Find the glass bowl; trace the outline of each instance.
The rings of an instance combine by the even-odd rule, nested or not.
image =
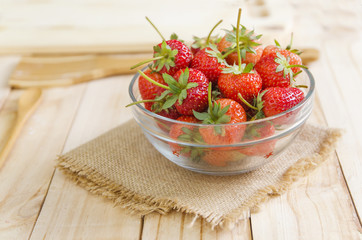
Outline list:
[[[297,84],[309,86],[306,88],[301,88],[306,97],[298,104],[292,108],[284,112],[274,116],[262,119],[242,123],[210,125],[182,122],[167,118],[159,115],[148,110],[141,104],[137,104],[132,106],[133,117],[142,129],[144,134],[149,141],[161,154],[174,163],[186,169],[201,173],[215,175],[230,175],[243,173],[254,170],[273,160],[291,144],[312,112],[315,87],[315,82],[311,73],[305,69],[297,78]],[[232,132],[235,139],[240,139],[232,144],[216,143],[212,145],[200,141],[200,133],[215,130],[219,132]],[[142,99],[138,89],[138,83],[139,73],[134,75],[129,86],[129,94],[133,103]],[[179,138],[175,139],[169,136],[169,130],[174,127],[178,127],[193,137]]]

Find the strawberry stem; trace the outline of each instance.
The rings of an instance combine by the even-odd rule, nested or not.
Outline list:
[[[130,68],[131,70],[136,68],[140,66],[150,62],[156,60],[164,58],[164,56],[160,56],[158,57],[153,58],[146,60],[145,60],[135,65]]]
[[[212,108],[212,83],[210,82],[208,86],[208,100],[209,108]]]
[[[216,28],[219,24],[222,24],[220,23],[224,20],[220,20],[211,30],[206,40],[206,46],[208,46],[210,41],[210,38],[212,33]]]
[[[229,55],[237,50],[235,49],[237,48],[234,48],[230,50],[223,55],[222,56],[221,58],[224,59]]]
[[[286,50],[290,50],[292,48],[293,38],[293,31],[291,34],[291,37],[289,45],[287,45]]]
[[[244,99],[240,93],[238,93],[238,96],[241,101],[250,108],[256,110],[258,110],[258,108],[254,106],[253,106],[248,102]]]
[[[294,87],[299,88],[308,88],[308,86],[306,85],[297,85]]]
[[[152,102],[158,102],[161,100],[149,99],[145,99],[147,100],[143,100],[131,103],[125,106],[128,107],[141,103]]]
[[[157,32],[159,34],[163,41],[167,41],[165,39],[158,29],[151,21],[147,16],[146,19],[152,26]]]
[[[152,79],[142,72],[143,71],[138,70],[138,73],[144,77],[145,79],[154,84],[158,86],[167,90],[171,90],[171,88],[170,87],[159,83]]]
[[[239,42],[239,32],[240,22],[241,12],[241,8],[239,8],[237,21],[236,38],[237,51],[238,59],[239,70],[241,71],[241,58]]]
[[[285,67],[287,68],[300,67],[301,68],[308,69],[308,67],[303,65],[289,65]]]

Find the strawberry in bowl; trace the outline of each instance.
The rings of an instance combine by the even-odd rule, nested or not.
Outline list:
[[[154,49],[165,46],[171,59],[155,54],[148,67],[134,75],[129,86],[130,104],[135,119],[154,148],[172,162],[186,169],[206,174],[221,175],[239,174],[253,170],[273,160],[291,144],[312,112],[315,84],[313,76],[289,47],[282,49],[278,43],[274,46],[263,46],[261,37],[240,24],[240,9],[236,27],[224,37],[232,44],[225,49],[218,49],[220,42],[210,40],[211,33],[204,39],[208,44],[193,45],[182,50],[172,46],[171,42],[165,40]],[[192,47],[194,52],[187,64],[177,68],[177,61],[172,63],[180,52],[190,52]],[[232,53],[235,60],[226,59]],[[137,65],[142,66],[144,62]]]

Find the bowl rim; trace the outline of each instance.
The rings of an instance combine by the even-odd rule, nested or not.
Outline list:
[[[310,82],[309,90],[303,100],[296,105],[289,109],[281,113],[277,114],[273,116],[267,117],[260,119],[251,121],[247,121],[238,123],[220,124],[213,124],[193,123],[185,122],[176,120],[162,116],[148,110],[141,104],[136,104],[131,107],[137,107],[144,112],[149,115],[155,118],[172,123],[181,124],[198,127],[215,126],[225,126],[223,127],[232,126],[238,126],[243,125],[247,126],[251,124],[261,123],[270,121],[277,118],[284,116],[293,111],[304,106],[313,96],[315,89],[315,80],[311,72],[307,68],[303,68],[307,75]],[[137,72],[133,77],[129,85],[129,95],[132,101],[133,102],[137,102],[136,98],[133,93],[133,87],[138,78],[140,74]],[[147,66],[141,70],[147,69]]]

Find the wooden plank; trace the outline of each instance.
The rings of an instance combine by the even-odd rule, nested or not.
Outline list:
[[[16,88],[39,87],[49,87],[66,86],[97,79],[105,78],[109,76],[124,74],[133,74],[137,69],[131,70],[130,67],[136,64],[152,57],[152,53],[149,54],[137,54],[128,55],[124,54],[120,55],[87,55],[63,56],[23,57],[12,73],[9,80],[9,85]]]
[[[162,215],[157,213],[153,213],[144,217],[144,222],[142,236],[143,240],[153,239],[157,240],[170,239],[171,235],[172,239],[189,240],[199,239],[216,240],[225,240],[229,239],[248,240],[252,239],[249,219],[240,222],[231,230],[218,228],[212,229],[210,225],[200,218],[194,220],[193,216],[189,214],[185,214],[177,212],[172,212],[166,215]]]
[[[290,240],[295,239],[358,239],[360,236],[361,227],[355,217],[355,210],[339,166],[339,164],[336,154],[330,159],[324,163],[314,172],[307,177],[298,182],[296,186],[281,196],[265,203],[261,211],[251,216],[251,221],[253,232],[253,239],[286,239]],[[324,117],[318,101],[310,122],[324,124]]]
[[[43,100],[37,110],[27,122],[22,131],[0,172],[0,239],[25,239],[29,237],[42,205],[45,196],[47,192],[48,186],[54,170],[54,164],[53,159],[61,152],[79,102],[81,98],[84,86],[79,85],[66,90],[62,89],[49,89],[44,92]],[[12,91],[9,98],[0,114],[0,119],[9,118],[15,115],[17,99],[22,91]]]
[[[187,0],[180,4],[175,1],[156,1],[150,2],[145,0],[136,2],[102,1],[94,1],[90,2],[76,1],[70,3],[59,0],[41,2],[37,1],[19,2],[6,1],[6,3],[0,3],[1,22],[0,27],[0,54],[12,54],[47,53],[54,52],[58,53],[133,52],[149,52],[150,47],[159,42],[160,38],[143,17],[149,16],[167,39],[174,31],[187,42],[191,42],[193,35],[200,36],[206,36],[212,27],[220,18],[225,22],[215,31],[223,34],[222,28],[230,28],[231,24],[236,24],[237,8],[243,8],[243,18],[242,23],[247,26],[263,33],[266,40],[273,32],[273,38],[277,35],[283,35],[290,30],[293,15],[288,10],[282,16],[278,10],[281,6],[282,0],[275,1],[269,5],[267,10],[259,5],[234,0],[228,1],[217,0],[212,2],[205,0],[197,1]],[[172,11],[177,6],[177,11]],[[185,14],[192,17],[184,17]],[[162,4],[162,8],[157,7]],[[217,14],[214,9],[218,9]]]
[[[126,211],[119,208],[114,208],[112,203],[98,196],[93,195],[75,184],[58,171],[56,171],[46,199],[33,232],[31,239],[138,239],[140,233],[142,221],[140,217],[129,215]],[[76,118],[63,151],[66,152],[74,148],[125,121],[131,117],[130,110],[123,107],[130,101],[127,93],[130,76],[122,76],[96,81],[89,83]]]
[[[359,45],[359,48],[349,49],[348,44],[344,47],[340,46],[338,42],[332,42],[330,41],[325,44],[325,54],[323,58],[326,62],[322,65],[316,65],[315,68],[325,67],[325,71],[316,73],[316,77],[318,81],[318,88],[326,97],[320,100],[327,119],[328,125],[335,127],[339,127],[345,130],[343,138],[337,148],[337,152],[344,176],[353,199],[361,222],[362,206],[362,191],[361,193],[362,179],[360,173],[362,170],[362,130],[359,125],[362,118],[362,113],[354,103],[361,102],[360,93],[362,91],[361,76],[362,67],[349,68],[355,64],[351,58],[351,52],[362,53],[362,45]],[[346,72],[345,68],[349,69]]]
[[[16,66],[18,63],[20,59],[20,56],[12,55],[8,56],[1,56],[0,59],[0,95],[2,95],[4,90],[5,91],[9,88],[8,81],[13,70]],[[2,103],[0,101],[0,110],[1,108]]]

